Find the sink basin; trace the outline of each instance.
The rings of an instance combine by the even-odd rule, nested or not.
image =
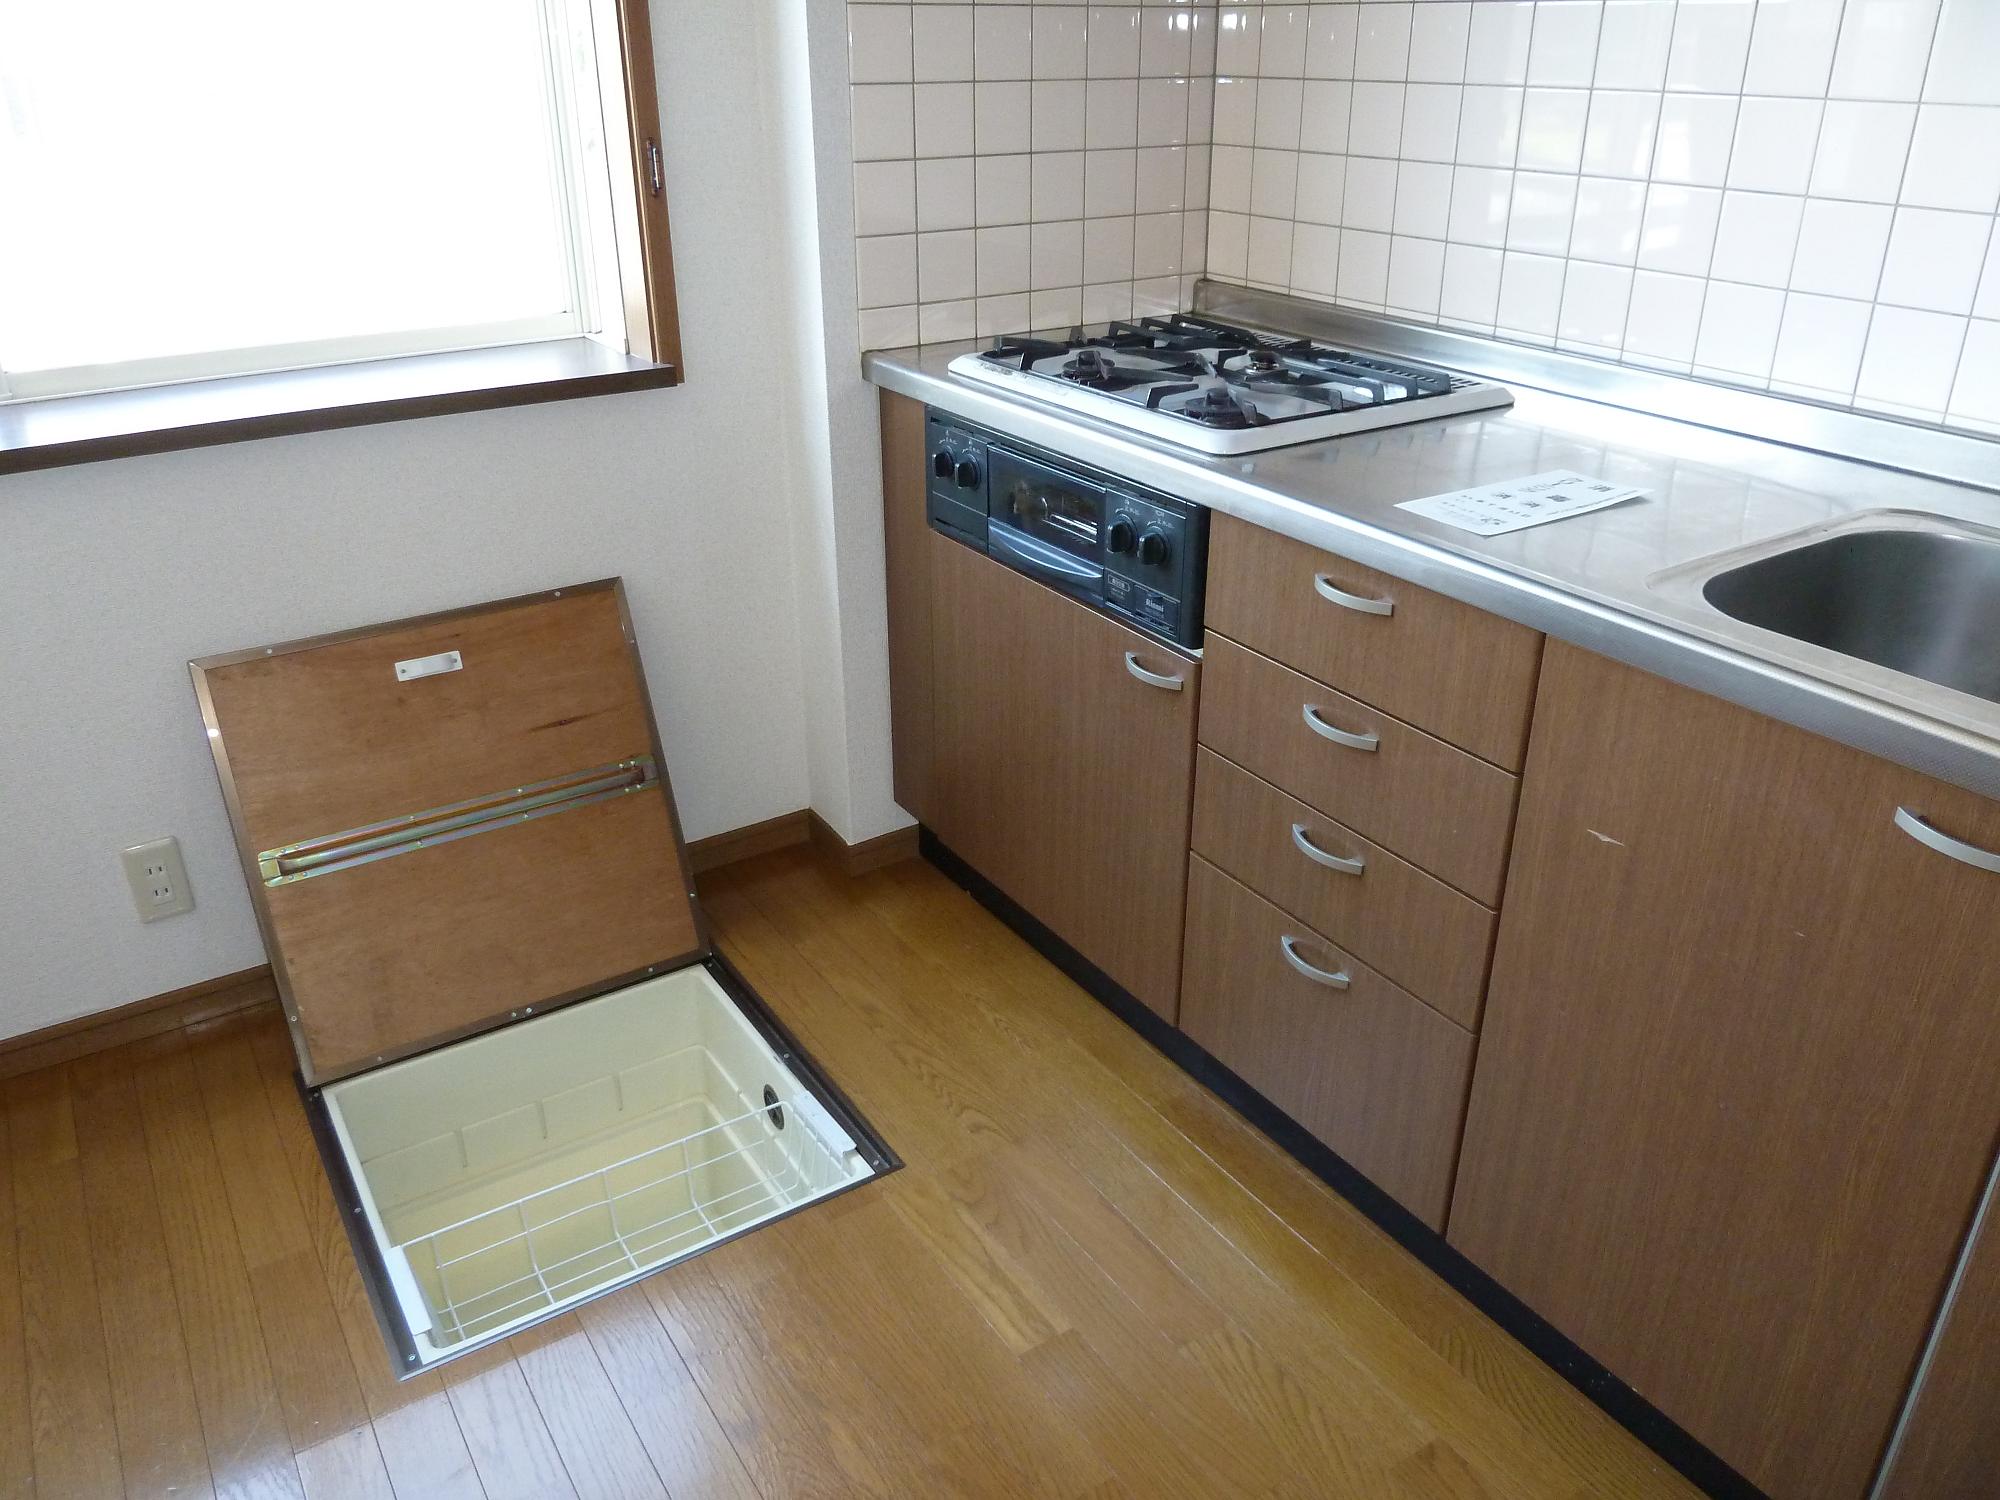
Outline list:
[[[1702,585],[1707,603],[1738,621],[2000,704],[2000,539],[1932,529],[1868,529],[1827,537],[1720,572]]]

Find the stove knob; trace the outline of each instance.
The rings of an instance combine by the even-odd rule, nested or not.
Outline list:
[[[1164,533],[1156,528],[1149,528],[1136,539],[1136,558],[1142,566],[1155,567],[1165,564],[1170,554],[1169,543]]]
[[[958,460],[955,470],[955,482],[958,488],[969,490],[977,488],[981,482],[982,476],[980,467],[972,458]]]
[[[1113,519],[1107,531],[1107,548],[1113,554],[1129,553],[1134,547],[1137,533],[1134,523],[1128,515],[1120,514]]]
[[[954,470],[954,460],[950,450],[941,448],[932,454],[931,463],[933,474],[940,479],[950,479]]]

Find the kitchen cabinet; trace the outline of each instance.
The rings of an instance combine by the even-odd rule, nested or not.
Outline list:
[[[1193,1039],[1433,1228],[1443,1225],[1474,1043],[1474,1036],[1320,935],[1198,857],[1191,861],[1182,1026]]]
[[[1990,1203],[1970,1245],[1952,1298],[1938,1328],[1936,1342],[1886,1474],[1879,1500],[1986,1500],[2000,1491],[2000,1334],[2000,1221]]]
[[[931,752],[925,819],[947,846],[1143,1003],[1170,1022],[1177,1017],[1199,663],[955,542],[931,531],[929,542],[932,658]]]
[[[1550,644],[1543,661],[1521,809],[1449,1223],[1450,1242],[1777,1500],[1836,1500],[1866,1493],[1987,1175],[2000,1125],[2000,995],[2000,874],[1948,857],[1897,826],[1899,808],[1957,839],[2000,850],[2000,804],[1565,645]]]

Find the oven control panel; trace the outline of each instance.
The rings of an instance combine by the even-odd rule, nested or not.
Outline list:
[[[932,527],[1059,590],[1183,646],[1200,646],[1208,521],[1207,510],[931,410],[926,424],[927,514]]]

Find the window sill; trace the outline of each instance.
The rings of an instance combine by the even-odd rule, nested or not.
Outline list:
[[[574,339],[397,358],[144,388],[0,404],[0,475],[247,440],[668,386],[679,382],[678,369],[630,357],[586,339]]]

